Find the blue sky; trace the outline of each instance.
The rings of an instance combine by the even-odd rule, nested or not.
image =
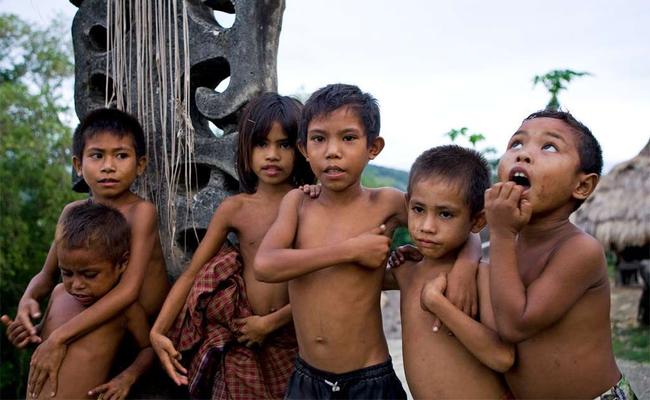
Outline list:
[[[329,83],[338,82],[355,83],[378,98],[382,112],[382,132],[387,146],[374,163],[408,170],[413,160],[426,148],[449,142],[443,134],[451,129],[467,126],[471,132],[481,132],[488,138],[484,146],[492,146],[502,152],[509,138],[526,115],[545,106],[549,96],[541,86],[533,88],[532,77],[556,68],[590,72],[594,75],[577,79],[560,96],[561,104],[592,129],[602,146],[607,167],[635,156],[650,138],[650,39],[650,2],[642,0],[619,1],[575,0],[570,2],[555,0],[434,1],[334,0],[287,0],[278,55],[278,83],[280,93],[310,92]],[[76,8],[65,0],[0,0],[0,8],[36,22],[47,22],[58,9],[71,21]]]

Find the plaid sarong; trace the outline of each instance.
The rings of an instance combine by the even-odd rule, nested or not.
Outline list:
[[[267,336],[261,347],[247,348],[236,341],[233,319],[251,316],[252,312],[247,298],[242,273],[242,265],[238,250],[229,245],[224,245],[218,254],[203,267],[197,276],[184,306],[168,336],[183,354],[183,360],[191,360],[189,371],[189,391],[191,396],[197,398],[230,399],[249,399],[282,398],[294,368],[297,346],[293,324],[288,324]]]

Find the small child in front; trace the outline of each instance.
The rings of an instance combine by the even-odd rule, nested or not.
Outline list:
[[[353,85],[333,84],[320,89],[309,98],[303,110],[300,132],[299,147],[322,185],[320,196],[312,200],[298,190],[290,191],[282,201],[277,218],[263,239],[255,258],[255,275],[260,281],[277,282],[289,281],[288,287],[299,350],[295,371],[290,381],[286,397],[290,399],[319,398],[353,398],[394,399],[407,397],[394,371],[382,327],[380,297],[391,236],[395,228],[406,223],[405,194],[390,188],[369,189],[361,186],[361,175],[365,166],[380,153],[385,142],[379,135],[380,121],[379,108],[374,98]],[[477,264],[472,262],[472,276]]]
[[[490,289],[498,333],[506,340],[516,344],[516,363],[506,374],[506,380],[517,398],[587,398],[630,399],[635,397],[626,379],[621,375],[612,352],[610,318],[610,293],[604,252],[599,242],[572,224],[568,218],[595,189],[602,169],[602,156],[600,146],[588,128],[567,112],[543,111],[529,115],[511,138],[498,166],[499,182],[485,193],[486,216],[490,231]]]
[[[125,219],[117,210],[100,204],[85,202],[70,208],[59,223],[54,244],[63,282],[57,285],[52,292],[43,320],[41,336],[45,339],[57,328],[89,307],[108,293],[118,282],[127,266],[130,240],[130,231]],[[112,318],[69,345],[59,371],[58,388],[55,397],[51,397],[52,388],[48,380],[38,396],[28,393],[28,398],[48,399],[52,398],[69,399],[98,398],[124,399],[135,381],[153,363],[154,353],[149,343],[146,315],[141,305],[136,302],[126,309],[124,313]],[[110,382],[106,383],[116,353],[126,330],[130,332],[140,350],[134,362]],[[9,330],[19,330],[17,337],[28,335],[23,325],[4,317],[3,322],[9,326]],[[35,372],[30,368],[30,377]]]
[[[400,289],[401,299],[402,341],[405,371],[410,391],[414,398],[437,398],[446,399],[487,398],[491,399],[508,398],[509,392],[502,376],[495,371],[504,372],[510,368],[514,360],[514,349],[512,345],[502,342],[496,333],[490,300],[488,266],[481,263],[478,270],[479,318],[480,322],[466,315],[445,298],[446,276],[451,270],[460,250],[473,232],[477,233],[484,227],[483,198],[485,190],[490,187],[490,173],[486,160],[477,152],[454,145],[437,147],[426,151],[416,159],[410,172],[407,196],[408,206],[408,226],[411,237],[424,259],[418,262],[407,262],[401,267],[391,269]],[[434,324],[434,317],[438,317],[452,335],[440,332]]]
[[[30,282],[19,303],[16,321],[24,326],[29,335],[18,345],[23,347],[29,343],[41,343],[32,355],[31,366],[35,373],[29,376],[28,391],[37,395],[48,378],[52,389],[56,393],[57,374],[67,346],[79,338],[119,315],[137,300],[143,307],[148,318],[153,318],[158,312],[169,289],[169,284],[159,237],[156,208],[152,203],[131,192],[131,186],[139,175],[143,173],[147,162],[145,137],[142,128],[137,119],[123,111],[115,109],[99,109],[91,112],[83,118],[73,135],[73,165],[78,175],[82,176],[90,189],[91,198],[70,203],[64,207],[60,219],[64,218],[69,209],[85,202],[103,204],[114,208],[121,212],[131,230],[131,242],[129,252],[129,268],[124,272],[124,276],[112,290],[92,305],[58,327],[44,341],[39,337],[31,319],[40,317],[39,302],[51,292],[58,278],[57,257],[57,247],[52,244],[42,269]]]

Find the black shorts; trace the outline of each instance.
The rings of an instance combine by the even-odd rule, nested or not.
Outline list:
[[[376,365],[341,374],[331,373],[317,369],[309,365],[299,357],[296,357],[295,370],[289,382],[285,399],[293,400],[304,399],[407,399],[406,394],[399,379],[396,375],[390,357],[386,362]]]

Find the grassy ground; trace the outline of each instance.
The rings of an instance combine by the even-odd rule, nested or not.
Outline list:
[[[616,357],[619,358],[645,363],[650,363],[650,329],[647,327],[623,327],[614,325],[613,330],[613,349]]]

